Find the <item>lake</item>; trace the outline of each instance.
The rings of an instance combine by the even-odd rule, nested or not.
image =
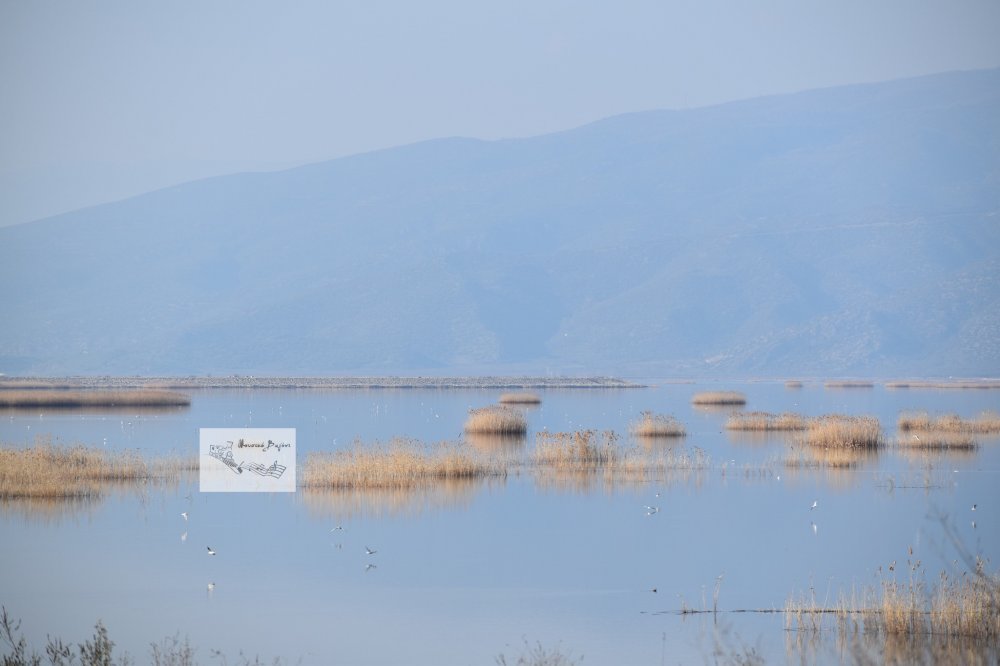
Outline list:
[[[355,492],[199,493],[196,474],[171,484],[113,491],[101,500],[58,505],[0,502],[0,600],[38,650],[49,634],[76,643],[90,637],[99,618],[117,645],[144,663],[151,643],[175,634],[189,639],[202,663],[212,663],[211,651],[305,664],[492,664],[501,653],[510,664],[537,643],[587,664],[734,663],[751,648],[769,663],[839,663],[846,658],[834,624],[819,634],[787,630],[783,614],[733,613],[729,611],[782,609],[791,596],[813,595],[819,604],[835,605],[839,596],[889,577],[922,576],[932,585],[942,571],[959,576],[966,569],[954,542],[990,560],[989,572],[1000,562],[1000,438],[982,436],[975,451],[916,454],[893,446],[899,413],[924,410],[970,417],[1000,409],[1000,390],[829,388],[815,382],[793,390],[778,382],[670,383],[647,380],[649,388],[541,390],[541,405],[524,408],[530,430],[524,441],[502,445],[504,455],[527,456],[539,431],[615,430],[621,447],[655,447],[701,459],[704,463],[650,483],[558,480],[522,467],[503,478],[443,483],[420,489]],[[295,428],[299,467],[306,455],[406,437],[428,442],[464,441],[464,446],[492,446],[467,440],[461,431],[469,409],[495,403],[499,390],[218,390],[191,391],[191,407],[156,410],[0,410],[0,441],[19,448],[45,436],[58,443],[138,450],[149,456],[198,453],[199,428]],[[694,392],[719,389],[743,391],[749,411],[866,415],[878,417],[891,444],[851,469],[786,467],[795,435],[733,433],[723,428],[731,409],[692,406]],[[686,426],[688,436],[667,442],[637,442],[628,436],[628,424],[646,410],[673,415]],[[717,614],[677,614],[716,607]],[[922,564],[911,574],[906,560]]]

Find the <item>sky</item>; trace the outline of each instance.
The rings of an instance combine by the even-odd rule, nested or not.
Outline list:
[[[567,129],[620,113],[666,108],[690,108],[765,95],[1000,65],[1000,3],[995,0],[867,0],[809,1],[627,0],[616,3],[522,0],[494,3],[442,0],[415,2],[302,0],[286,3],[246,0],[108,1],[0,0],[0,225],[15,224],[199,178],[235,172],[279,169],[433,138],[463,136],[485,139],[529,136]]]

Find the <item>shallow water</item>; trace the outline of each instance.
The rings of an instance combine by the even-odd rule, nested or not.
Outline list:
[[[489,664],[502,652],[510,662],[536,641],[592,663],[662,664],[713,661],[712,652],[757,648],[769,662],[840,661],[832,630],[805,654],[779,615],[676,616],[679,608],[712,608],[717,580],[719,610],[782,608],[789,596],[810,593],[831,605],[854,586],[876,584],[894,560],[900,577],[911,546],[931,584],[939,572],[963,570],[944,527],[952,528],[969,549],[1000,563],[1000,440],[986,437],[972,454],[911,455],[889,447],[854,470],[795,470],[783,466],[792,438],[734,435],[721,427],[730,410],[694,408],[689,399],[699,390],[736,389],[748,394],[747,410],[875,415],[892,441],[900,411],[954,412],[970,418],[985,410],[1000,411],[1000,391],[980,390],[786,388],[778,383],[723,384],[664,384],[643,389],[542,391],[542,405],[527,409],[530,434],[512,449],[523,455],[538,430],[612,429],[622,434],[621,447],[644,446],[627,437],[628,424],[645,409],[674,415],[687,426],[687,438],[654,446],[681,452],[703,451],[711,465],[651,484],[553,483],[525,471],[505,479],[447,484],[425,490],[337,493],[298,490],[295,494],[201,494],[195,477],[172,486],[116,493],[85,505],[0,503],[0,600],[40,650],[47,634],[76,642],[88,637],[100,617],[118,647],[146,660],[149,643],[177,633],[190,639],[204,663],[212,649],[311,664]],[[459,440],[467,409],[495,402],[499,390],[259,391],[193,391],[191,408],[127,412],[11,411],[0,412],[0,442],[24,446],[41,433],[61,443],[139,449],[148,454],[197,452],[199,427],[295,427],[300,465],[306,454],[401,436],[427,441]],[[661,508],[648,516],[644,504]]]

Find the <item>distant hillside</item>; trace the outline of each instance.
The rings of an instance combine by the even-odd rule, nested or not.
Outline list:
[[[0,277],[5,326],[0,327],[0,371],[9,374],[264,374],[525,372],[643,374],[1000,375],[1000,69],[812,91],[684,111],[655,111],[614,117],[566,132],[518,140],[441,139],[268,174],[241,174],[205,180],[22,225],[0,229]]]

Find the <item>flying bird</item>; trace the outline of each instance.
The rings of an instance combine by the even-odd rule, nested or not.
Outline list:
[[[330,532],[338,531],[342,531],[343,529],[343,527],[339,525],[330,530]]]
[[[182,518],[186,521],[188,520],[188,513],[185,511],[180,514]]]
[[[818,500],[814,500],[810,508],[810,510],[813,510],[817,508],[818,506]]]
[[[208,548],[207,546],[207,551],[208,555],[212,556],[216,555],[216,551],[215,551],[209,546]]]
[[[367,572],[369,571],[377,568],[377,566],[373,564],[370,563],[366,565],[365,570]]]
[[[210,592],[214,590],[215,586],[215,583],[213,582],[209,582],[207,586],[207,590]]]
[[[370,548],[366,546],[365,548],[366,552],[366,554],[370,556],[376,554],[377,551]]]

